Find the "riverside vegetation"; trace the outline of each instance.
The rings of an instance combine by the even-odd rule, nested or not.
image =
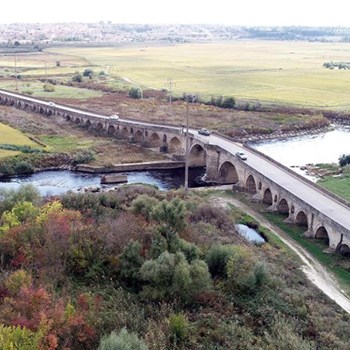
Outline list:
[[[233,208],[229,210],[215,207],[201,195],[190,193],[187,197],[182,190],[160,192],[151,186],[122,186],[116,192],[101,194],[78,194],[70,193],[58,198],[41,198],[33,187],[27,186],[15,191],[2,191],[0,206],[1,221],[0,232],[0,340],[6,349],[160,349],[348,349],[349,329],[349,315],[342,311],[306,280],[294,255],[274,238],[261,246],[253,246],[236,233],[235,223],[248,222],[249,218]]]

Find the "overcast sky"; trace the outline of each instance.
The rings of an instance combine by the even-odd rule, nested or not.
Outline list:
[[[323,0],[189,0],[104,0],[89,1],[85,0],[21,0],[9,1],[1,1],[0,23],[11,23],[18,22],[29,23],[42,22],[46,23],[61,22],[88,22],[109,21],[116,23],[146,23],[153,24],[157,23],[206,24],[249,25],[281,25],[324,26],[350,26],[350,18],[349,14],[350,0],[339,0],[334,2]]]

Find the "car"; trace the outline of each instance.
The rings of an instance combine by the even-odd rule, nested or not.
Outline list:
[[[245,153],[241,152],[236,152],[235,155],[242,160],[247,160],[247,155],[246,157]]]
[[[119,116],[117,115],[111,115],[109,118],[112,120],[119,120]]]
[[[57,105],[53,102],[49,102],[48,105],[52,107],[55,107]]]
[[[205,136],[210,136],[210,131],[206,130],[208,129],[202,128],[199,130],[198,129],[198,133]]]

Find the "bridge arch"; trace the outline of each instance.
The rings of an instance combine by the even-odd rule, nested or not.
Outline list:
[[[265,189],[263,196],[263,203],[268,205],[272,205],[273,204],[273,200],[271,191],[268,187],[267,189]]]
[[[329,236],[327,231],[325,227],[323,226],[321,226],[316,230],[315,237],[317,239],[323,240],[325,243],[329,244]]]
[[[172,153],[178,152],[182,150],[182,144],[178,137],[174,136],[176,137],[171,138],[169,142],[169,152]]]
[[[129,134],[127,127],[123,127],[120,133],[120,134],[122,138],[128,138]]]
[[[107,131],[109,135],[115,135],[116,133],[116,127],[115,129],[114,125],[109,125],[108,130],[109,131]]]
[[[103,129],[103,124],[100,122],[99,121],[96,125],[95,129],[99,132]]]
[[[230,162],[226,161],[220,166],[219,171],[219,179],[220,183],[227,184],[234,184],[238,182],[239,180],[238,174],[236,169],[234,165]]]
[[[255,194],[257,192],[256,183],[254,178],[253,175],[250,174],[247,178],[246,183],[246,188],[249,193]]]
[[[85,127],[89,128],[89,126],[90,128],[92,124],[90,120],[87,120],[85,123]]]
[[[289,206],[287,200],[284,198],[282,198],[279,202],[277,206],[278,212],[282,214],[289,214]]]
[[[192,146],[189,152],[189,166],[192,167],[198,167],[205,166],[206,164],[206,152],[204,148],[200,145],[198,144],[196,144]]]
[[[143,135],[141,131],[139,130],[138,129],[134,135],[134,141],[141,144],[143,140]]]
[[[301,210],[297,213],[296,218],[296,224],[299,226],[303,226],[308,227],[308,222],[307,217],[304,211]]]
[[[67,114],[65,116],[66,121],[69,121],[67,122],[71,121],[71,116]]]
[[[152,147],[160,147],[162,143],[161,144],[161,139],[157,133],[152,133],[149,138],[149,146]]]
[[[81,122],[80,118],[76,117],[78,118],[75,118],[74,123],[75,121],[75,124],[79,125]]]
[[[349,245],[345,244],[341,244],[339,248],[339,253],[342,255],[346,257],[350,257],[350,249]]]

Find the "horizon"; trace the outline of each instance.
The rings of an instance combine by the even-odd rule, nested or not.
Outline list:
[[[17,0],[16,5],[16,11],[13,11],[12,5],[8,3],[3,3],[0,18],[0,24],[27,24],[86,23],[111,22],[115,24],[137,24],[160,25],[173,24],[243,26],[250,27],[350,27],[346,9],[348,4],[346,0],[339,0],[336,6],[326,6],[319,1],[313,0],[306,1],[298,0],[281,2],[276,0],[266,0],[262,3],[258,0],[247,0],[243,3],[235,3],[229,0],[217,0],[211,4],[204,4],[195,0],[191,2],[184,0],[177,0],[176,5],[165,3],[159,0],[150,0],[146,3],[140,0],[135,0],[131,3],[112,3],[108,0],[100,0],[97,5],[92,6],[80,0],[74,2],[67,0],[61,0],[59,4],[54,6],[52,11],[45,0],[32,0],[29,4],[28,0]]]

